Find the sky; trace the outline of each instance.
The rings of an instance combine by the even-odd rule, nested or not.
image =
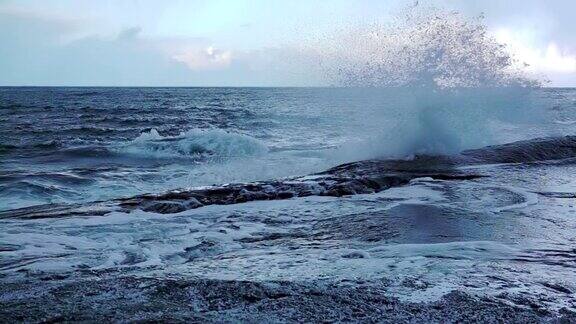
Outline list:
[[[472,18],[483,13],[490,34],[506,45],[516,58],[528,64],[527,70],[532,74],[545,76],[551,86],[576,87],[576,1],[572,0],[461,0],[289,0],[169,0],[163,1],[129,0],[0,0],[0,85],[109,86],[298,86],[323,85],[324,80],[299,63],[299,47],[312,39],[358,24],[386,23],[402,8],[423,3],[447,10],[456,10]]]

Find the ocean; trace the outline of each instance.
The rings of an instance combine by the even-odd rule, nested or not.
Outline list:
[[[571,134],[576,124],[574,117],[576,92],[571,89],[538,89],[530,102],[515,102],[519,96],[496,103],[477,102],[486,106],[478,110],[469,97],[460,101],[470,107],[455,107],[447,114],[439,109],[434,112],[442,121],[420,121],[427,114],[414,111],[420,104],[411,102],[415,93],[400,95],[394,91],[329,88],[0,88],[0,100],[2,112],[0,134],[1,141],[0,210],[50,203],[73,203],[112,199],[147,193],[157,193],[172,189],[235,182],[263,180],[318,172],[341,163],[370,158],[397,156],[403,158],[417,152],[414,142],[432,142],[434,136],[444,136],[435,142],[450,146],[454,140],[464,142],[449,153],[457,153],[462,149],[547,136]],[[390,150],[399,146],[406,147],[406,151]],[[497,126],[484,119],[494,117]],[[444,134],[448,130],[456,130],[456,134]],[[525,117],[530,114],[538,116],[531,119]]]
[[[327,307],[339,295],[361,300],[368,288],[405,303],[434,303],[445,298],[473,309],[482,301],[449,293],[456,291],[514,305],[514,311],[535,306],[547,313],[576,308],[575,202],[576,114],[576,88],[517,88],[441,90],[358,88],[147,88],[2,87],[0,93],[0,275],[2,301],[24,311],[31,300],[46,300],[46,292],[80,305],[103,305],[102,312],[114,307],[114,298],[122,295],[125,315],[152,301],[177,315],[184,311],[178,300],[202,289],[219,291],[226,300],[212,310],[231,320],[246,319],[223,305],[230,302],[240,308],[262,302],[278,320],[287,314],[271,312],[279,296],[293,296],[292,307],[311,295],[303,292],[313,288],[327,300],[318,307]],[[66,289],[79,292],[120,290],[108,301],[93,296],[67,300]],[[241,302],[224,297],[232,289],[248,290],[257,295]],[[43,308],[68,309],[69,305],[50,301]],[[213,302],[202,299],[201,308]]]

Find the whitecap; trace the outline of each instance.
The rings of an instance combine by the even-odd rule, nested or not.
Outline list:
[[[155,158],[210,158],[227,159],[237,157],[256,156],[265,154],[268,150],[264,144],[255,138],[242,134],[230,132],[219,129],[193,129],[182,133],[176,136],[162,136],[155,128],[147,132],[143,133],[135,139],[128,143],[123,145],[118,148],[120,152]]]

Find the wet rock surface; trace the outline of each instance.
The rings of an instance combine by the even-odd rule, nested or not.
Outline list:
[[[502,163],[523,163],[572,158],[576,157],[576,136],[566,136],[560,137],[540,138],[516,142],[495,146],[491,146],[479,149],[463,151],[462,155],[468,158],[471,158],[481,162]]]
[[[84,321],[93,322],[106,321],[138,322],[142,321],[199,322],[346,322],[352,321],[396,323],[404,322],[419,323],[441,322],[446,323],[476,322],[493,323],[568,323],[576,321],[576,314],[566,310],[553,314],[538,308],[537,301],[533,301],[524,306],[512,306],[496,299],[480,298],[458,291],[448,293],[438,301],[425,303],[402,302],[396,298],[387,296],[387,280],[377,283],[357,283],[353,287],[344,282],[338,283],[317,282],[308,284],[277,281],[263,282],[207,280],[192,280],[133,278],[98,279],[72,282],[65,279],[50,280],[34,286],[28,283],[14,283],[0,288],[0,319],[5,322],[71,322]],[[411,281],[404,284],[418,288],[424,283]]]

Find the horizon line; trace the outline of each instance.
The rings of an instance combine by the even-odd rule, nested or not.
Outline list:
[[[267,86],[249,85],[245,86],[233,85],[222,85],[218,86],[212,85],[201,86],[193,85],[189,86],[185,85],[114,85],[0,85],[0,88],[320,88],[394,88],[404,88],[402,87],[361,87],[339,86],[332,86],[328,85],[322,86],[313,85],[307,86]],[[541,88],[554,89],[576,89],[576,85],[570,86],[548,86],[544,85],[539,87],[533,87],[537,89]],[[479,88],[506,88],[505,86],[503,87],[476,87]],[[472,89],[475,87],[461,87]]]

